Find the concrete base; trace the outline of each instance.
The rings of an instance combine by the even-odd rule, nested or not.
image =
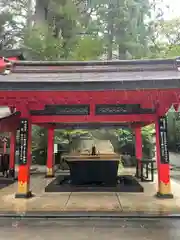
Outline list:
[[[88,183],[84,184],[76,185],[71,184],[71,176],[67,175],[62,175],[62,174],[58,176],[48,184],[45,188],[45,192],[143,192],[144,190],[143,188],[136,179],[131,176],[127,175],[121,175],[121,176],[117,178],[118,183],[114,185],[110,185],[104,184],[101,185]]]
[[[22,193],[17,193],[15,194],[15,198],[19,198],[24,199],[22,198],[26,199],[31,198],[34,196],[31,191],[28,192],[24,194]]]
[[[159,192],[157,192],[157,194],[155,196],[160,199],[173,199],[174,197],[172,193],[167,194],[163,194]]]
[[[45,178],[54,178],[56,176],[54,175],[46,175]]]

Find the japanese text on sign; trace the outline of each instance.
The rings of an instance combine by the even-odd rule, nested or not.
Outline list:
[[[25,165],[27,162],[27,154],[28,138],[28,121],[27,119],[23,119],[20,124],[20,137],[19,154],[19,164],[21,165]]]
[[[159,119],[159,123],[160,139],[160,145],[161,159],[161,163],[166,164],[170,163],[169,162],[169,153],[168,149],[167,134],[167,121],[166,117],[163,117]]]

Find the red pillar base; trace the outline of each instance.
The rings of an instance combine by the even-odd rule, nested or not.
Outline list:
[[[50,176],[51,175],[46,175],[45,178],[54,178],[55,176],[56,175],[52,175]]]
[[[173,194],[163,194],[159,192],[157,192],[157,194],[155,196],[160,199],[173,199],[174,198]]]
[[[159,185],[159,190],[156,195],[157,198],[164,199],[172,199],[173,197],[173,193],[172,195],[170,183],[165,184],[164,182],[160,182]]]
[[[20,193],[15,194],[15,198],[19,198],[24,199],[32,198],[34,196],[31,191],[28,192],[24,194],[20,194]]]
[[[47,157],[46,173],[46,178],[53,178],[54,176],[54,127],[49,127],[48,130],[48,142]]]
[[[156,156],[157,160],[158,178],[158,190],[156,196],[157,197],[160,199],[172,199],[173,197],[173,195],[171,189],[170,167],[169,164],[169,153],[167,147],[167,142],[164,140],[167,139],[167,124],[166,119],[157,119],[156,124],[155,122],[156,138]],[[163,134],[163,138],[161,138],[161,134]],[[161,122],[161,127],[160,125]]]
[[[19,156],[19,160],[18,179],[18,187],[16,195],[15,193],[15,198],[20,198],[25,199],[33,197],[33,195],[31,191],[30,190],[30,171],[31,159],[31,155],[32,131],[32,127],[31,118],[30,118],[28,106],[21,106],[20,109],[21,113],[20,130],[20,137]]]
[[[29,184],[27,182],[23,182],[25,183],[19,181],[18,184],[18,191],[15,195],[15,198],[27,198],[25,199],[33,197],[33,195],[31,191],[29,189]]]
[[[46,174],[45,178],[54,178],[55,177],[54,173],[54,169],[52,168],[47,168]]]
[[[56,176],[54,175],[50,176],[46,175],[45,178],[54,178]]]

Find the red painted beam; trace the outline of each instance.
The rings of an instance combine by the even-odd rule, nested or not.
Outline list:
[[[89,91],[72,91],[76,94],[81,95],[90,95],[94,94],[95,95],[98,93],[107,97],[106,93],[110,93],[114,95],[114,96],[118,95],[119,92],[123,93],[125,95],[128,93],[134,93],[136,92],[137,94],[142,93],[147,94],[147,92],[152,93],[157,93],[157,97],[161,91],[162,93],[171,92],[176,92],[180,93],[180,89],[159,89],[154,89],[148,90],[150,89],[144,90],[139,90],[135,89],[133,90],[113,90]],[[35,98],[43,93],[44,94],[47,96],[54,96],[54,94],[59,97],[62,97],[58,95],[60,92],[67,96],[68,95],[73,92],[71,91],[42,91],[35,91],[35,92],[31,90],[32,91],[13,91],[13,93],[20,93],[20,96],[27,96],[27,94],[35,97]],[[13,95],[8,91],[2,91],[8,93],[8,95]]]
[[[15,106],[17,109],[20,103],[20,105],[33,110],[39,110],[44,108],[45,104],[91,104],[91,107],[96,104],[131,104],[136,103],[140,104],[144,108],[151,108],[159,102],[158,109],[158,115],[164,115],[172,104],[177,101],[178,96],[180,96],[180,89],[158,90],[153,89],[151,90],[130,90],[126,91],[122,90],[112,91],[34,91],[1,91],[0,104],[1,105]]]
[[[134,128],[138,123],[138,126],[144,127],[148,125],[154,124],[154,122],[152,121],[147,121],[149,122],[137,123],[133,124],[135,123],[130,124],[132,123],[128,124],[131,128]],[[43,128],[49,128],[50,126],[50,124],[48,123],[37,123],[34,125],[36,125]],[[58,123],[55,123],[54,124],[56,130],[56,124],[58,125]]]
[[[154,114],[143,114],[139,115],[114,115],[94,116],[91,115],[87,116],[31,116],[32,122],[33,124],[44,123],[78,123],[85,122],[98,123],[100,122],[105,123],[109,122],[109,123],[128,122],[151,122],[155,121],[156,117],[156,115]]]
[[[180,90],[151,90],[141,91],[137,90],[131,91],[119,91],[121,90],[115,91],[88,91],[84,92],[80,91],[36,91],[37,92],[31,91],[1,91],[2,99],[0,96],[0,105],[11,105],[16,106],[19,104],[27,106],[28,104],[29,109],[42,109],[45,104],[52,104],[52,102],[56,104],[76,104],[80,103],[87,104],[91,103],[92,104],[120,104],[137,103],[141,104],[145,108],[152,108],[157,101],[160,103],[159,106],[161,113],[166,112],[168,107],[177,100],[177,95],[180,95]]]
[[[42,119],[39,119],[39,116],[33,116],[33,124],[35,124],[41,127],[47,128],[49,127],[49,123],[53,122],[56,123],[61,123],[65,121],[62,121],[62,116],[47,116],[48,118],[43,123],[43,119],[40,117]],[[19,123],[20,119],[15,119],[11,118],[13,119],[9,119],[6,121],[0,122],[0,131],[3,132],[10,132],[17,128],[19,125]],[[141,121],[145,121],[142,127],[146,125],[152,124],[154,121],[155,117],[153,116],[151,116],[151,120],[147,115],[141,119]],[[83,122],[82,119],[78,121],[73,121],[71,117],[68,122],[67,120],[66,123],[72,123],[72,122],[76,123]],[[126,119],[127,120],[123,122],[127,122],[131,123],[130,118],[132,118],[132,115],[131,117]],[[110,123],[115,122],[113,123],[121,122],[123,121],[117,121],[117,118],[116,121],[112,121],[112,119],[109,120],[111,120]],[[138,119],[135,119],[133,120],[138,122]],[[101,121],[104,122],[108,122],[107,120],[105,121]],[[94,122],[99,122],[97,121],[91,121]],[[61,118],[59,121],[59,117]],[[85,122],[87,122],[86,120]],[[66,117],[67,119],[67,116]]]
[[[175,89],[165,90],[157,90],[153,89],[151,90],[123,90],[111,91],[113,90],[105,91],[1,91],[1,96],[3,96],[3,99],[16,100],[20,100],[20,99],[25,101],[28,100],[28,102],[37,100],[38,101],[44,101],[49,99],[50,103],[51,102],[55,100],[61,102],[76,103],[77,100],[81,102],[88,103],[90,99],[92,101],[90,102],[101,103],[105,103],[109,102],[110,103],[114,103],[114,101],[119,101],[119,103],[123,103],[120,101],[129,102],[139,102],[143,99],[144,100],[148,98],[148,101],[155,101],[159,99],[164,97],[166,98],[169,96],[166,94],[171,94],[171,99],[172,101],[172,97],[177,100],[177,95],[180,94],[180,89],[174,90]],[[137,97],[136,99],[133,97]]]

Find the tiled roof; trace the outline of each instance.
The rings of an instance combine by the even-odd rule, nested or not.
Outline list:
[[[8,90],[21,89],[21,90],[30,88],[36,90],[36,88],[41,89],[48,89],[67,90],[78,88],[82,90],[89,87],[93,89],[103,89],[103,85],[107,89],[123,89],[146,88],[150,88],[150,86],[159,88],[165,81],[164,86],[168,88],[171,87],[180,88],[180,73],[178,68],[179,62],[174,59],[169,59],[165,60],[142,60],[120,61],[101,61],[79,62],[54,62],[20,61],[14,62],[10,72],[3,73],[0,76],[0,89]],[[8,85],[11,81],[12,85]]]
[[[154,72],[148,71],[143,71],[139,72],[116,72],[94,73],[11,73],[8,75],[0,75],[0,82],[101,82],[124,81],[128,81],[155,80],[159,80],[180,79],[180,72],[176,71],[158,71]]]

